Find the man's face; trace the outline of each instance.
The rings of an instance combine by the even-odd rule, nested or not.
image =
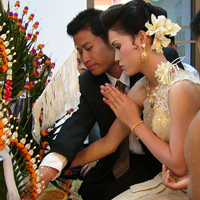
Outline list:
[[[109,46],[105,44],[101,37],[93,35],[91,31],[89,30],[83,30],[73,36],[74,42],[80,55],[81,59],[87,68],[91,71],[93,75],[99,75],[107,71],[108,71],[116,64],[114,60],[114,50]]]

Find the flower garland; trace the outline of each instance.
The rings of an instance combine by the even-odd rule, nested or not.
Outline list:
[[[172,23],[170,19],[166,19],[166,17],[162,15],[157,18],[156,18],[154,14],[152,14],[151,17],[152,24],[149,23],[149,21],[145,23],[145,27],[148,29],[146,33],[146,34],[150,36],[154,35],[154,38],[153,43],[151,47],[151,50],[156,50],[157,53],[163,53],[162,48],[163,47],[167,47],[169,44],[171,40],[165,37],[165,35],[174,36],[179,32],[181,28],[180,27],[177,23]]]

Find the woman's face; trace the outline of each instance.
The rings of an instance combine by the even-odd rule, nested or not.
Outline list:
[[[135,39],[128,35],[122,35],[115,31],[109,30],[109,40],[111,44],[115,51],[115,61],[119,62],[120,67],[121,66],[124,66],[124,70],[126,71],[127,75],[131,76],[139,72],[139,69],[141,61],[141,53],[142,53],[140,45],[138,42],[138,38],[136,35]]]

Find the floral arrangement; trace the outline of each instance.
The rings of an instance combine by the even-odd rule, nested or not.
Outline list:
[[[181,27],[177,24],[172,23],[170,19],[166,19],[166,17],[162,15],[157,18],[156,18],[154,14],[152,14],[151,17],[152,24],[149,23],[149,21],[145,23],[146,28],[148,29],[146,33],[146,34],[150,36],[154,35],[154,39],[153,43],[151,47],[151,50],[156,50],[157,54],[158,53],[164,52],[162,50],[162,47],[167,47],[169,44],[171,40],[165,37],[165,35],[174,36],[180,31]]]
[[[37,144],[32,135],[32,108],[35,102],[41,94],[51,79],[51,71],[55,66],[55,62],[51,62],[51,54],[48,58],[43,52],[44,44],[36,44],[40,29],[38,31],[39,21],[33,22],[35,16],[34,13],[30,14],[26,19],[28,12],[28,5],[24,7],[23,11],[18,16],[18,9],[20,6],[20,2],[16,1],[14,11],[10,10],[9,0],[8,3],[8,10],[5,11],[1,2],[0,3],[0,83],[0,94],[1,98],[0,103],[0,162],[0,177],[0,186],[1,184],[0,194],[3,199],[21,199],[25,193],[25,186],[27,182],[31,183],[29,192],[30,191],[32,199],[36,198],[41,189],[41,185],[37,183],[39,178],[37,169],[39,164],[43,158],[45,154],[49,152],[51,143],[56,134],[56,130],[63,124],[56,126],[56,124],[41,132],[41,140],[39,144]],[[40,121],[42,122],[43,115],[41,108]],[[71,113],[73,109],[66,111],[66,115]],[[7,163],[9,166],[3,164]]]

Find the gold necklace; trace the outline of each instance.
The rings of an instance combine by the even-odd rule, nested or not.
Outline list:
[[[152,109],[154,106],[155,101],[156,97],[156,94],[159,88],[158,86],[155,87],[153,91],[150,92],[150,88],[149,83],[150,85],[149,80],[146,88],[147,92],[147,96],[149,97],[149,102],[151,106]]]

